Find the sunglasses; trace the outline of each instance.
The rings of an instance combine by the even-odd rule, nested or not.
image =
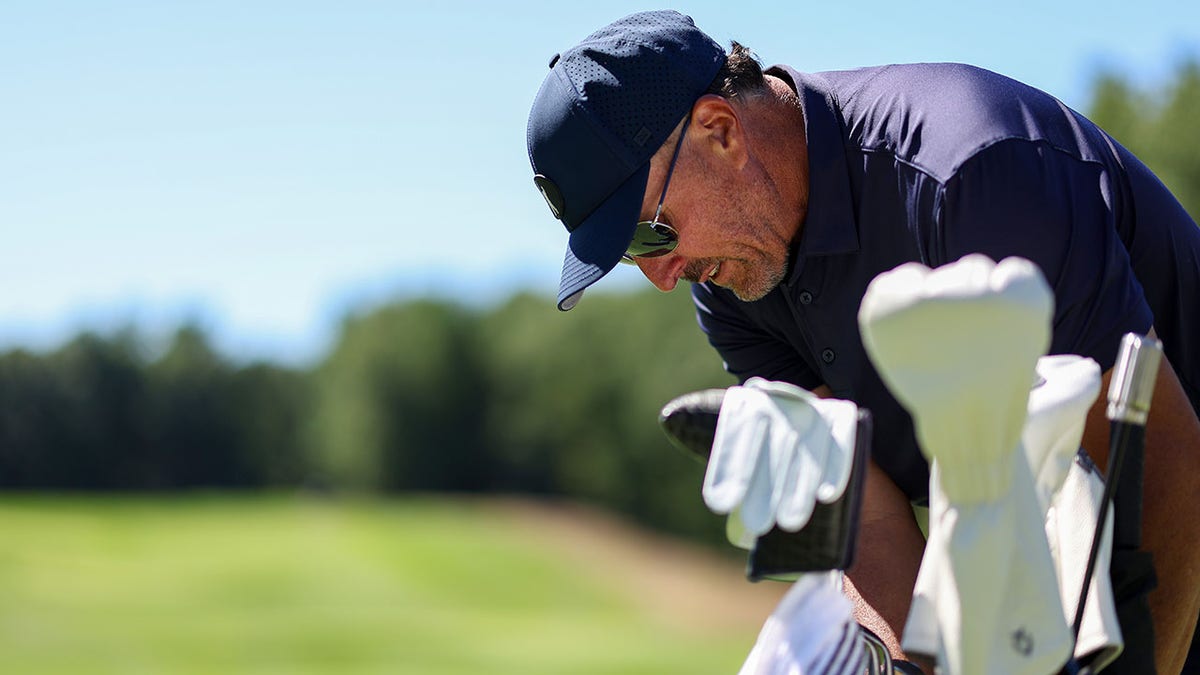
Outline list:
[[[625,253],[622,254],[621,263],[636,264],[635,257],[651,258],[662,256],[674,250],[678,242],[678,234],[669,224],[659,221],[665,198],[690,120],[690,116],[686,118],[671,160],[653,220],[638,222],[632,240]]]

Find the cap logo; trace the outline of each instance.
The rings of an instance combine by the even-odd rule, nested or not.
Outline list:
[[[561,192],[558,187],[552,180],[541,174],[536,174],[534,178],[535,185],[541,193],[555,218],[561,221],[565,210],[565,203]]]

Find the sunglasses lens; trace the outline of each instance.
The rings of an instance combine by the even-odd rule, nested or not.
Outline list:
[[[644,221],[638,223],[633,239],[622,258],[622,262],[632,263],[634,257],[657,257],[667,254],[675,248],[677,241],[677,235],[674,230],[664,223],[653,223]]]

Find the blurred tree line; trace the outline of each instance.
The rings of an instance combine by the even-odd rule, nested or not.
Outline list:
[[[1200,102],[1200,61],[1193,58],[1182,62],[1176,67],[1171,80],[1156,88],[1139,88],[1116,72],[1102,72],[1095,80],[1088,116],[1123,145],[1139,156],[1173,192],[1194,220],[1200,220]]]
[[[619,510],[664,529],[691,534],[711,533],[719,524],[702,509],[699,494],[702,466],[670,445],[657,426],[657,411],[667,400],[685,391],[732,383],[698,329],[688,293],[662,294],[649,289],[629,296],[593,293],[568,318],[554,309],[551,298],[521,294],[498,307],[474,311],[452,301],[426,299],[395,303],[345,320],[335,346],[322,362],[303,371],[265,363],[238,365],[214,351],[204,333],[193,325],[180,329],[161,353],[151,355],[133,330],[110,336],[83,334],[54,352],[39,355],[19,350],[0,355],[0,489],[169,490],[192,488],[298,488],[343,492],[458,491],[569,495]]]
[[[485,311],[442,300],[406,300],[345,319],[333,350],[316,366],[301,371],[267,363],[238,365],[213,350],[201,329],[183,326],[162,352],[150,355],[134,330],[107,336],[84,334],[50,354],[14,350],[0,356],[0,489],[171,490],[200,487],[277,488],[385,492],[418,491],[509,492],[572,496],[628,513],[645,523],[677,532],[714,537],[722,524],[703,509],[698,495],[703,467],[669,445],[655,423],[661,404],[686,391],[733,383],[699,331],[687,291],[665,294],[648,290],[619,296],[594,292],[569,315],[559,314],[548,297],[523,294]],[[1089,115],[1154,168],[1194,216],[1200,212],[1200,64],[1187,62],[1163,90],[1140,91],[1113,73],[1099,76]]]

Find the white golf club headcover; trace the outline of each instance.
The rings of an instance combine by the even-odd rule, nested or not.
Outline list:
[[[1045,524],[1026,462],[1020,457],[1006,466],[1011,475],[1010,491],[994,501],[955,505],[940,487],[936,461],[931,471],[929,535],[902,640],[904,651],[935,656],[944,674],[1042,675],[1059,671],[1070,655],[1071,632],[1063,610],[1063,593],[1044,530]]]
[[[1043,511],[1048,510],[1051,499],[1061,488],[1079,449],[1088,410],[1099,395],[1101,384],[1100,366],[1094,360],[1076,355],[1056,355],[1039,358],[1035,369],[1039,379],[1029,394],[1026,422],[1021,434],[1021,439],[1031,471],[1035,478],[1039,501]]]
[[[1063,614],[1072,620],[1075,615],[1104,490],[1104,482],[1086,455],[1076,455],[1060,489],[1054,497],[1046,522],[1046,535],[1057,565],[1062,593]],[[1118,622],[1110,575],[1113,529],[1113,511],[1111,503],[1085,604],[1084,613],[1074,654],[1081,659],[1090,655],[1092,672],[1097,672],[1119,655],[1123,647],[1123,636]]]
[[[931,461],[929,536],[903,641],[906,650],[935,655],[945,673],[1037,675],[1057,671],[1069,657],[1071,635],[1062,612],[1054,563],[1044,533],[1044,520],[1027,459],[1019,444],[1037,360],[1049,347],[1053,297],[1038,269],[1028,261],[1013,257],[998,263],[976,254],[934,270],[912,263],[880,275],[869,285],[860,308],[859,321],[866,349],[886,385],[911,414],[922,450]]]
[[[844,493],[850,477],[857,424],[857,406],[850,402],[833,399],[823,400],[802,389],[789,384],[753,378],[744,385],[727,388],[720,412],[701,493],[708,508],[718,514],[738,513],[746,531],[739,538],[762,536],[776,525],[787,531],[798,531],[808,522],[816,502],[833,503]]]
[[[1022,443],[1035,483],[1039,507],[1045,518],[1045,534],[1057,569],[1064,617],[1073,619],[1087,565],[1104,486],[1103,481],[1080,446],[1088,411],[1101,390],[1100,366],[1093,359],[1075,355],[1055,355],[1040,358],[1037,363],[1038,380],[1029,395],[1028,416],[1022,434]],[[1078,658],[1089,657],[1093,672],[1100,669],[1119,654],[1123,645],[1109,574],[1113,521],[1110,511],[1088,594],[1075,652]]]
[[[1029,465],[1036,475],[1038,511],[1045,520],[1045,535],[1055,564],[1064,619],[1073,617],[1087,563],[1104,482],[1080,454],[1079,445],[1087,412],[1100,390],[1099,365],[1089,359],[1072,354],[1039,358],[1036,369],[1040,378],[1029,395],[1028,416],[1021,437]],[[945,572],[947,527],[933,527],[930,532],[926,556],[921,567],[904,636],[904,649],[938,656],[947,662],[938,620],[939,609],[945,610],[946,601],[938,597]],[[1112,532],[1111,516],[1107,523],[1074,654],[1079,658],[1090,657],[1093,669],[1102,668],[1119,654],[1123,644],[1108,573]],[[944,519],[950,507],[940,489],[931,488],[931,521]],[[1028,543],[1012,546],[1019,551],[1036,548]],[[950,611],[957,613],[963,610],[950,603]],[[1061,630],[1056,619],[1052,631]],[[930,483],[938,485],[936,475]]]
[[[1070,354],[1038,358],[1038,382],[1033,387],[1021,441],[1036,484],[1039,506],[1045,517],[1045,534],[1057,571],[1064,618],[1073,619],[1082,584],[1105,483],[1080,448],[1088,411],[1100,392],[1100,365],[1091,359]],[[1109,576],[1109,563],[1112,547],[1111,505],[1084,610],[1084,617],[1075,646],[1075,657],[1091,656],[1092,671],[1102,668],[1120,653],[1123,642]]]
[[[859,323],[866,350],[888,388],[913,416],[916,434],[925,455],[940,462],[944,490],[955,501],[987,501],[1006,491],[1009,472],[999,469],[1019,440],[1036,361],[1049,347],[1052,293],[1035,265],[1021,258],[1008,258],[998,264],[979,254],[933,270],[917,263],[906,264],[876,277],[869,285],[859,310]]]
[[[793,585],[766,621],[739,675],[857,675],[863,672],[865,650],[850,602],[841,592],[839,572],[802,575]]]
[[[1074,618],[1105,484],[1080,446],[1088,411],[1101,390],[1100,366],[1093,359],[1075,355],[1056,355],[1041,357],[1037,363],[1038,380],[1030,393],[1027,419],[1020,439],[1034,479],[1040,511],[1045,519],[1045,533],[1056,568],[1064,617]],[[1076,658],[1088,657],[1094,673],[1120,654],[1123,644],[1109,576],[1113,521],[1110,510],[1089,591],[1075,651]]]

